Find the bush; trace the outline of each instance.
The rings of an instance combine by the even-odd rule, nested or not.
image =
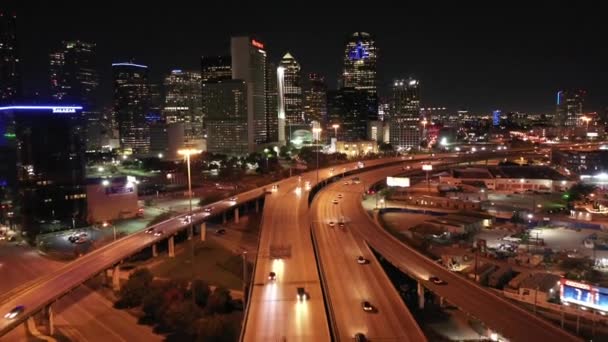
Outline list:
[[[165,212],[163,213],[162,213],[153,218],[147,225],[147,227],[149,227],[155,225],[159,223],[167,220],[173,217],[175,213],[171,212]]]
[[[205,307],[205,312],[207,315],[218,314],[223,314],[227,313],[231,311],[231,304],[232,298],[229,290],[223,287],[217,287],[209,297],[207,303]]]
[[[152,273],[147,268],[138,269],[131,274],[127,282],[120,290],[120,297],[116,304],[116,307],[128,308],[141,305],[144,297],[152,281],[153,277]]]

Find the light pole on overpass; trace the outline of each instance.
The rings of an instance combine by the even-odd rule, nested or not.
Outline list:
[[[313,137],[317,137],[316,138],[315,140],[317,144],[316,149],[316,182],[318,185],[319,181],[319,148],[320,134],[322,130],[322,129],[318,127],[314,127],[316,128],[313,128]]]
[[[190,223],[189,239],[192,238],[193,233],[192,208],[192,197],[191,174],[191,166],[190,161],[191,155],[195,154],[199,154],[203,151],[197,149],[189,148],[184,148],[179,150],[178,149],[178,154],[185,156],[187,163],[188,186],[189,204],[189,211],[190,219],[189,223]]]

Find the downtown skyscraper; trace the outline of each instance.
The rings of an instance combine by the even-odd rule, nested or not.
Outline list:
[[[150,147],[149,124],[146,118],[150,110],[151,94],[148,79],[148,66],[132,63],[112,63],[114,79],[114,113],[118,128],[120,147],[124,150],[129,150],[137,154],[144,154],[148,152]]]
[[[4,12],[0,11],[0,104],[6,104],[13,103],[19,99],[21,95],[21,83],[19,65],[19,61],[17,49],[16,26],[16,14]]]
[[[203,117],[202,102],[201,79],[201,73],[197,72],[178,70],[172,70],[170,74],[166,76],[164,80],[165,98],[162,114],[168,124],[179,122],[183,123],[185,143],[198,146],[202,144],[203,134]]]
[[[267,88],[266,83],[267,76],[266,72],[267,62],[267,56],[264,44],[257,40],[247,36],[231,37],[232,79],[244,81],[246,85],[247,125],[248,153],[254,152],[258,144],[263,144],[267,142],[268,136],[266,121],[267,112],[266,107],[267,102],[266,95]]]
[[[324,77],[316,73],[311,73],[307,75],[306,84],[304,92],[304,109],[303,107],[305,121],[310,122],[314,121],[319,122],[323,127],[327,120],[327,88],[325,82]]]
[[[556,117],[555,124],[561,127],[567,127],[584,126],[585,124],[582,119],[584,115],[583,108],[585,100],[587,94],[585,90],[579,90],[570,89],[568,90],[561,90],[557,92],[556,107]]]
[[[375,40],[368,32],[354,32],[346,42],[343,59],[342,87],[347,88],[353,88],[359,90],[365,90],[374,94],[377,92],[377,79],[376,75],[378,51],[375,44]]]
[[[421,141],[422,132],[420,126],[420,104],[419,81],[415,79],[410,78],[408,79],[399,79],[394,81],[391,91],[390,110],[389,124],[390,126],[389,140],[394,149],[399,151],[418,148]]]
[[[61,43],[60,48],[50,54],[49,66],[50,76],[51,95],[56,101],[61,102],[76,104],[83,106],[85,112],[90,112],[96,110],[97,91],[99,83],[99,79],[96,66],[95,44],[79,41],[65,41]]]
[[[300,125],[304,124],[303,109],[303,98],[301,74],[301,69],[300,65],[294,57],[288,52],[282,57],[279,63],[279,67],[282,71],[283,78],[281,96],[282,94],[286,121],[286,126]]]

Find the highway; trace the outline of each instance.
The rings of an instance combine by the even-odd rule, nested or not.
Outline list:
[[[338,192],[343,194],[343,198],[340,202],[340,207],[344,215],[349,222],[348,228],[354,231],[354,236],[359,236],[394,265],[400,269],[423,282],[424,286],[459,308],[484,322],[489,327],[512,341],[579,341],[581,340],[556,326],[511,303],[488,290],[451,272],[398,240],[380,226],[366,213],[361,204],[361,199],[363,188],[337,182],[325,188],[318,200],[329,201],[332,195]],[[362,173],[359,176],[364,184],[373,184],[387,177],[404,172],[400,168],[392,166]],[[436,285],[427,280],[431,276],[437,276],[448,283],[445,285]]]
[[[20,304],[26,308],[15,320],[0,319],[0,336],[4,335],[31,315],[36,313],[77,287],[87,280],[139,251],[163,240],[189,226],[182,223],[180,219],[184,214],[153,226],[156,230],[163,231],[163,235],[158,237],[141,231],[122,238],[87,254],[49,273],[30,282],[14,288],[10,292],[0,295],[0,312],[2,316]],[[264,186],[237,195],[236,201],[224,200],[205,206],[214,208],[211,215],[218,215],[239,205],[264,196]],[[367,166],[399,161],[399,157],[366,161]],[[281,190],[286,187],[294,189],[297,176],[279,182]],[[203,221],[209,216],[200,208],[193,219],[195,223]],[[356,168],[356,163],[350,163],[335,167],[337,169],[351,171]],[[330,177],[334,174],[328,168],[319,172],[321,177]],[[316,179],[316,171],[306,173],[307,177],[313,184]],[[282,210],[287,214],[294,214],[288,203]],[[283,219],[277,214],[272,214],[279,224]],[[302,264],[309,262],[309,255],[304,255],[307,261],[297,259]],[[298,214],[300,218],[306,218],[307,210]],[[320,293],[310,293],[321,299]],[[268,216],[265,209],[264,217]],[[262,235],[266,236],[263,228]]]
[[[426,341],[426,338],[373,254],[366,244],[351,227],[357,223],[343,216],[341,201],[338,196],[343,196],[354,188],[363,188],[358,185],[349,185],[344,193],[329,190],[320,192],[315,199],[311,210],[313,235],[317,244],[317,254],[321,263],[333,317],[338,341],[348,341],[358,333],[362,333],[373,341]],[[362,308],[362,301],[368,301],[377,309],[375,313],[365,312]],[[358,264],[357,259],[360,255],[369,261],[367,264]],[[342,219],[345,223],[342,228],[339,223]],[[335,199],[339,200],[337,204],[332,204]]]

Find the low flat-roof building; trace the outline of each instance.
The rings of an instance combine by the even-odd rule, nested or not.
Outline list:
[[[86,187],[87,195],[87,221],[92,224],[97,223],[108,222],[116,220],[136,217],[139,213],[138,197],[137,192],[137,182],[134,177],[126,176],[127,177],[89,179]]]

